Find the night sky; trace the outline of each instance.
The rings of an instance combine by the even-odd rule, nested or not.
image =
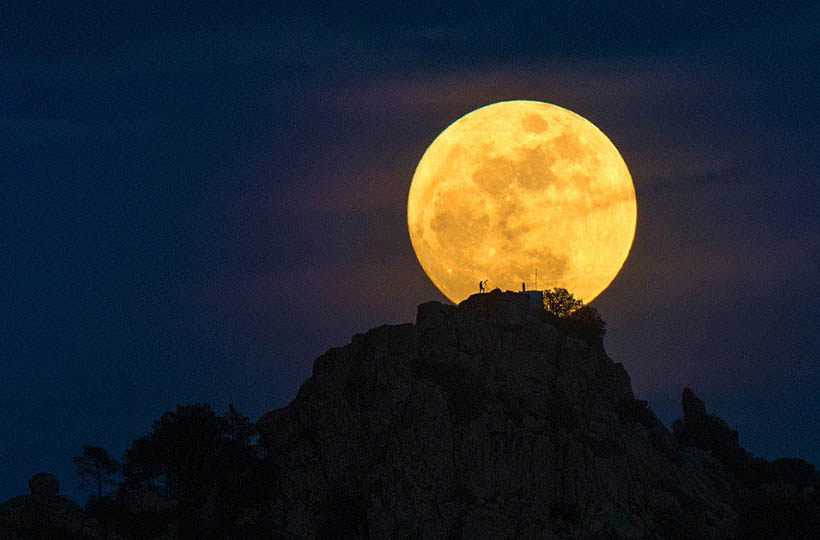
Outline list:
[[[617,146],[634,176],[639,223],[631,255],[613,285],[594,302],[610,326],[604,343],[611,357],[627,366],[637,398],[647,399],[666,425],[680,415],[680,390],[688,384],[736,430],[744,448],[767,458],[793,455],[820,466],[820,18],[816,9],[777,8],[764,3],[685,2],[680,10],[650,2],[608,7],[561,2],[554,7],[483,7],[473,2],[412,2],[372,9],[345,2],[331,8],[273,7],[243,2],[27,2],[0,6],[0,501],[27,491],[26,479],[41,469],[58,474],[65,494],[84,501],[71,461],[84,443],[104,445],[117,457],[164,412],[184,403],[209,402],[220,413],[231,403],[253,418],[290,402],[322,352],[380,324],[414,321],[418,303],[443,299],[416,261],[406,228],[406,198],[415,166],[429,143],[452,121],[481,106],[506,99],[535,99],[566,107],[595,123]]]

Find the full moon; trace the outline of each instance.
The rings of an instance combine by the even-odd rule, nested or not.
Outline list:
[[[626,164],[612,142],[591,122],[564,108],[542,102],[518,100],[490,104],[461,117],[442,132],[428,148],[417,166],[409,192],[407,215],[411,241],[422,268],[445,296],[456,303],[479,291],[479,281],[489,280],[487,289],[520,290],[524,282],[528,289],[566,288],[586,304],[593,300],[612,283],[629,254],[636,228],[637,208],[634,186]]]

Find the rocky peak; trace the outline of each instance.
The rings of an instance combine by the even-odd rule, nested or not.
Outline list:
[[[707,413],[705,404],[688,386],[682,392],[683,419],[675,421],[673,425],[673,430],[679,441],[683,444],[700,448],[709,452],[721,461],[728,470],[735,471],[744,468],[749,464],[751,457],[739,444],[738,432],[728,427],[721,418]]]
[[[355,336],[348,346],[332,349],[315,361],[313,374],[290,405],[263,416],[258,423],[262,442],[278,470],[288,471],[277,489],[277,528],[296,538],[493,538],[670,538],[681,520],[689,522],[697,538],[718,538],[736,517],[722,502],[719,464],[703,452],[682,447],[643,402],[634,399],[627,371],[607,356],[602,344],[566,335],[544,310],[531,308],[526,294],[494,292],[473,296],[456,306],[430,302],[419,306],[416,324],[385,326]]]
[[[682,393],[682,405],[684,416],[687,422],[699,422],[708,417],[705,404],[689,387],[685,387]]]

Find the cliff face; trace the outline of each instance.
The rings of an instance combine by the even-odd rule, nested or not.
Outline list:
[[[474,296],[457,307],[432,302],[419,306],[416,325],[384,326],[354,337],[350,345],[329,351],[315,362],[313,374],[290,405],[262,416],[257,425],[270,462],[279,472],[274,492],[274,528],[291,538],[449,539],[638,538],[727,538],[736,527],[737,513],[728,505],[729,483],[721,463],[704,450],[681,445],[642,402],[633,398],[630,380],[622,365],[611,361],[600,342],[589,342],[560,333],[545,312],[531,309],[525,295],[496,292]]]

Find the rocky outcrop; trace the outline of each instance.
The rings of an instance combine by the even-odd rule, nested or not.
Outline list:
[[[787,540],[820,538],[820,476],[813,466],[799,459],[766,460],[752,457],[740,446],[738,436],[687,387],[682,396],[684,415],[669,432],[643,400],[635,399],[624,366],[611,360],[603,349],[601,326],[593,327],[531,307],[526,295],[496,291],[471,297],[457,307],[434,302],[420,305],[415,324],[384,326],[356,336],[344,347],[332,349],[316,360],[313,372],[292,403],[257,420],[258,444],[253,444],[253,425],[238,413],[219,417],[200,403],[165,413],[150,434],[134,441],[122,469],[131,473],[112,496],[91,497],[85,510],[61,495],[56,477],[40,472],[29,482],[32,493],[0,504],[0,539],[128,540],[194,540],[240,538],[247,540],[516,539],[698,539]]]
[[[753,457],[740,446],[738,432],[728,427],[722,419],[716,416],[707,414],[706,406],[703,401],[699,399],[691,389],[686,387],[682,394],[683,418],[675,421],[672,428],[677,438],[682,444],[697,447],[709,452],[717,458],[729,471],[736,472],[749,466]]]
[[[384,326],[355,337],[348,346],[330,350],[315,362],[313,374],[290,405],[265,415],[257,424],[270,460],[282,473],[274,492],[274,528],[287,538],[499,539],[594,538],[728,538],[736,525],[736,512],[725,502],[729,488],[721,463],[703,450],[680,445],[643,402],[634,399],[627,371],[608,357],[600,342],[589,342],[561,333],[543,310],[530,309],[525,295],[497,292],[473,296],[457,307],[433,302],[420,305],[415,325]]]
[[[801,539],[820,539],[820,476],[812,465],[800,459],[783,458],[772,461],[754,457],[740,446],[737,431],[732,429],[719,417],[708,413],[705,405],[690,388],[684,388],[682,396],[684,417],[673,422],[673,432],[681,444],[699,448],[714,456],[722,465],[727,481],[731,486],[730,496],[725,499],[739,514],[739,523],[735,530],[735,537],[746,540]]]
[[[66,497],[58,495],[59,483],[56,477],[49,473],[37,473],[28,481],[32,494],[18,496],[0,505],[0,537],[4,540],[50,540],[54,539],[69,540],[92,540],[100,537],[95,523],[89,519],[78,504]]]
[[[50,473],[44,472],[40,472],[31,477],[28,482],[29,487],[33,495],[45,498],[55,497],[59,492],[59,482],[56,476]]]

